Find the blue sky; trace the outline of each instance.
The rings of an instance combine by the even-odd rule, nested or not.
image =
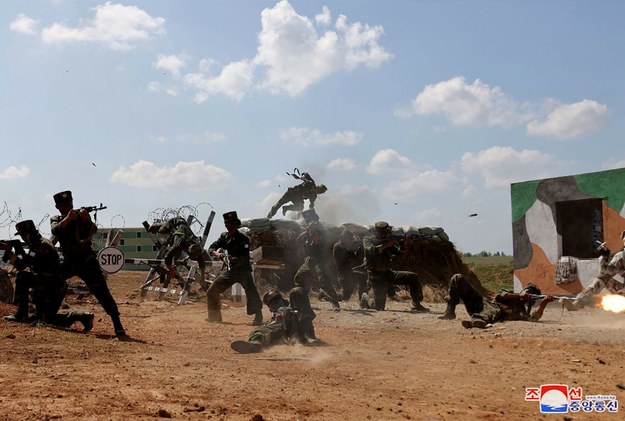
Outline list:
[[[222,230],[221,213],[236,209],[241,218],[264,217],[275,200],[296,181],[285,174],[299,168],[330,188],[315,204],[322,220],[331,224],[347,222],[367,224],[383,219],[396,226],[442,226],[460,251],[512,251],[510,182],[597,171],[625,166],[625,119],[625,1],[391,1],[385,0],[291,1],[117,1],[7,0],[0,11],[0,131],[4,153],[0,154],[0,233],[12,235],[15,218],[41,221],[54,212],[52,194],[70,188],[78,205],[106,204],[97,221],[103,226],[136,226],[162,208],[195,207],[203,220],[212,206],[218,216],[213,235]]]

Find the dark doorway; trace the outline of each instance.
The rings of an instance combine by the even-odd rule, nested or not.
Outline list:
[[[595,258],[599,256],[597,248],[597,242],[603,242],[603,226],[602,203],[602,199],[588,199],[584,200],[556,202],[556,223],[558,232],[562,238],[562,245],[561,256],[571,256],[579,258]]]

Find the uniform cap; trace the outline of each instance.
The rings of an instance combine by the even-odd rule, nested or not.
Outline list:
[[[32,220],[25,220],[20,222],[16,223],[16,228],[17,232],[13,235],[18,235],[38,230]]]
[[[227,222],[235,221],[239,227],[241,223],[240,219],[239,219],[236,211],[231,211],[223,214],[224,223],[229,223]]]
[[[68,190],[68,191],[59,192],[53,196],[55,203],[56,204],[69,203],[73,203],[72,192]]]

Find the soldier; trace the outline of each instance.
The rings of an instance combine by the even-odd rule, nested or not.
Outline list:
[[[208,291],[208,285],[206,281],[206,273],[205,268],[206,264],[205,253],[196,236],[193,232],[184,218],[180,217],[176,217],[168,220],[164,223],[155,223],[149,228],[150,233],[168,235],[167,244],[168,250],[164,260],[168,270],[169,278],[175,278],[179,275],[175,272],[174,262],[179,259],[183,251],[186,252],[190,259],[197,261],[200,271],[200,279],[199,283],[204,291]]]
[[[207,296],[208,322],[222,322],[222,318],[220,306],[220,295],[237,282],[245,289],[247,303],[247,315],[255,315],[252,325],[261,325],[263,321],[262,310],[262,303],[253,278],[250,256],[250,239],[237,229],[242,225],[235,210],[223,214],[224,223],[227,230],[209,247],[209,252],[215,259],[224,261],[224,269],[207,290]]]
[[[325,185],[321,184],[317,186],[311,176],[306,172],[305,172],[298,176],[294,174],[292,175],[297,179],[302,180],[302,183],[293,187],[289,187],[287,190],[271,209],[267,216],[268,220],[272,218],[282,206],[282,213],[283,217],[288,211],[302,212],[304,208],[304,200],[309,200],[309,209],[313,209],[317,196],[326,192],[327,188]],[[291,202],[291,205],[281,206]]]
[[[462,326],[466,328],[486,328],[490,324],[500,321],[511,320],[538,321],[542,316],[547,303],[557,300],[554,296],[549,295],[544,298],[535,312],[531,313],[531,309],[537,300],[532,295],[542,295],[540,290],[535,284],[528,284],[519,294],[506,291],[501,291],[496,294],[482,288],[482,295],[464,275],[456,274],[451,277],[449,284],[449,298],[445,313],[439,319],[452,320],[456,318],[455,309],[461,299],[471,319],[461,321]],[[478,283],[477,277],[472,274]]]
[[[416,273],[408,271],[396,271],[391,269],[391,262],[393,257],[401,253],[404,246],[409,245],[410,237],[406,237],[402,246],[398,245],[396,239],[392,238],[391,233],[392,227],[385,221],[375,222],[373,235],[363,237],[363,246],[367,263],[368,278],[372,291],[372,297],[367,292],[361,295],[361,307],[379,310],[384,310],[389,286],[400,285],[408,286],[412,300],[411,311],[418,312],[429,312],[429,309],[420,304],[423,298],[422,286]]]
[[[361,242],[350,230],[344,229],[341,234],[338,241],[334,245],[332,251],[335,264],[337,269],[339,282],[342,288],[342,297],[343,301],[348,301],[352,294],[355,284],[358,283],[358,298],[367,291],[366,278],[363,265],[364,253]],[[353,269],[361,265],[363,270]]]
[[[61,214],[51,217],[51,233],[59,241],[63,257],[61,268],[63,279],[67,279],[76,276],[83,280],[102,307],[112,320],[115,335],[122,338],[127,336],[120,319],[120,315],[117,304],[110,292],[104,275],[97,261],[96,254],[92,247],[92,237],[97,231],[97,227],[86,210],[73,210],[73,199],[71,191],[63,191],[54,195],[55,206]]]
[[[325,264],[326,250],[326,234],[325,230],[319,221],[319,217],[312,208],[301,213],[307,224],[305,229],[298,237],[299,242],[304,242],[306,254],[305,260],[298,270],[294,277],[295,286],[299,286],[308,290],[307,280],[312,276],[311,270],[316,273],[321,289],[319,296],[320,299],[327,299],[331,303],[333,311],[339,311],[340,307],[339,303],[340,299],[333,286],[327,272]]]
[[[57,313],[67,292],[67,285],[60,272],[60,260],[58,252],[50,241],[42,237],[32,220],[25,220],[16,224],[16,230],[28,247],[28,254],[17,256],[11,251],[11,247],[4,243],[0,243],[0,249],[5,250],[17,271],[14,302],[18,307],[16,313],[10,316],[6,316],[4,320],[19,322],[39,322],[66,328],[70,327],[74,322],[80,322],[83,326],[85,332],[92,330],[94,317],[93,313],[73,311],[69,313]],[[33,303],[35,307],[35,315],[29,319],[29,291],[32,287],[33,291]]]
[[[576,296],[574,300],[562,299],[561,301],[564,307],[571,311],[575,311],[584,307],[590,300],[592,296],[600,293],[603,289],[607,289],[611,294],[619,294],[625,296],[625,283],[618,281],[615,276],[620,275],[621,278],[625,277],[625,250],[623,249],[615,254],[610,258],[610,251],[603,243],[599,248],[601,255],[599,258],[600,272],[593,282]],[[621,239],[625,247],[625,230],[621,234]]]
[[[279,343],[289,343],[295,341],[307,345],[315,345],[319,343],[315,335],[313,320],[316,316],[311,307],[307,292],[302,287],[295,287],[290,292],[289,298],[290,302],[284,299],[278,290],[274,290],[267,293],[263,296],[263,301],[269,308],[272,314],[271,320],[266,324],[252,330],[247,341],[235,341],[231,343],[231,348],[238,353],[261,353],[263,349]]]

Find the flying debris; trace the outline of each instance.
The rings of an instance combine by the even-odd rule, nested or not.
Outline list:
[[[92,162],[92,164],[95,168],[96,164]]]
[[[474,217],[478,215],[477,213],[471,213],[473,214],[469,214],[468,217]]]
[[[394,202],[394,205],[397,205],[398,203],[399,202]]]

